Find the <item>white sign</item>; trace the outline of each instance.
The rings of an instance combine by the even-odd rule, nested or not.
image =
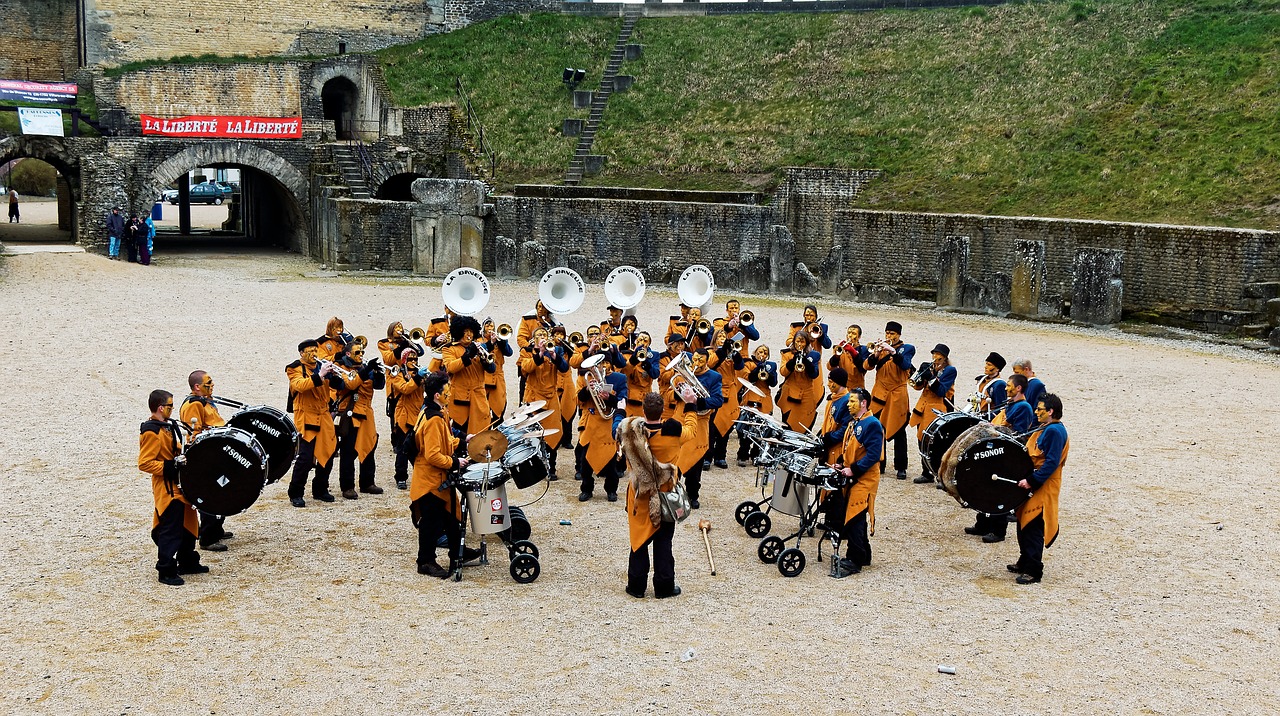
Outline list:
[[[24,135],[64,136],[62,109],[36,108],[19,107],[18,111],[21,130]]]

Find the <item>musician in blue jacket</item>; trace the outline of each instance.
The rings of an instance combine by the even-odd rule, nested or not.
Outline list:
[[[1033,427],[1035,420],[1031,404],[1026,397],[1026,392],[1029,382],[1024,375],[1015,374],[1007,381],[1009,400],[1005,408],[993,418],[992,423],[997,426],[1006,425],[1018,434],[1025,433]]]
[[[854,481],[844,489],[846,498],[841,535],[847,542],[846,557],[838,561],[835,576],[841,578],[857,573],[872,562],[869,533],[873,535],[875,526],[874,505],[881,473],[879,467],[884,446],[884,430],[882,424],[870,411],[871,395],[864,389],[855,389],[849,393],[848,400],[853,417],[844,442],[841,472]]]
[[[740,398],[740,405],[754,409],[767,416],[771,415],[773,410],[773,389],[778,383],[777,364],[769,360],[770,350],[767,345],[759,345],[752,353],[752,357],[744,361],[744,369],[747,381],[756,388],[756,392],[744,388]],[[747,461],[759,455],[759,446],[749,439],[744,437],[740,428],[737,461],[738,467],[746,467]]]
[[[1027,403],[1033,407],[1037,405],[1040,399],[1046,392],[1046,388],[1043,382],[1037,377],[1030,360],[1026,358],[1019,358],[1014,361],[1012,368],[1015,375],[1024,375],[1029,381],[1025,392]],[[1039,425],[1036,421],[1033,425]]]

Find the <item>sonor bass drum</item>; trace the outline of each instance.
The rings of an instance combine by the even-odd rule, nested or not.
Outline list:
[[[274,407],[262,405],[245,408],[231,417],[227,422],[228,426],[244,430],[255,436],[267,455],[268,461],[268,469],[267,480],[268,484],[275,482],[290,470],[298,448],[299,436],[291,417]]]
[[[185,497],[196,508],[211,515],[225,517],[245,512],[257,499],[267,481],[268,459],[258,440],[249,432],[233,427],[217,427],[205,430],[195,437],[183,452],[185,464],[179,467],[179,483]]]

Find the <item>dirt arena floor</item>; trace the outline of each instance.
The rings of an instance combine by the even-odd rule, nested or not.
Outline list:
[[[329,315],[343,316],[349,329],[376,340],[393,319],[420,326],[440,312],[439,285],[408,280],[320,276],[316,265],[290,254],[160,255],[149,269],[82,253],[8,256],[0,269],[0,436],[6,488],[0,492],[0,635],[0,711],[7,713],[221,714],[552,713],[889,713],[1276,713],[1280,638],[1277,493],[1280,362],[1273,356],[1203,343],[880,306],[823,303],[822,317],[835,328],[857,321],[876,335],[891,318],[923,355],[938,341],[949,343],[965,392],[989,350],[1032,359],[1050,389],[1062,396],[1072,449],[1063,481],[1061,538],[1047,553],[1044,583],[1019,587],[1004,567],[1018,556],[1015,539],[991,546],[961,533],[973,516],[934,488],[888,478],[879,489],[873,566],[845,580],[832,580],[807,541],[809,566],[794,580],[756,558],[756,545],[733,520],[734,505],[758,493],[749,469],[714,470],[704,479],[703,507],[675,535],[679,599],[638,601],[623,594],[628,547],[623,503],[577,502],[577,482],[563,478],[527,510],[542,557],[542,576],[530,586],[512,582],[504,559],[469,570],[460,584],[417,575],[407,493],[395,491],[386,439],[377,454],[383,495],[293,509],[281,484],[270,485],[250,511],[228,520],[230,551],[202,555],[213,571],[175,589],[156,582],[149,479],[136,469],[138,431],[149,391],[160,386],[182,396],[191,369],[210,370],[221,395],[282,408],[297,341],[320,334]],[[801,303],[743,296],[775,351]],[[533,284],[495,282],[491,314],[511,323],[534,302]],[[662,326],[676,300],[671,292],[651,290],[641,308],[642,327]],[[585,308],[568,321],[578,328],[604,315],[601,289],[592,285]],[[710,576],[696,518],[709,518],[718,576]]]

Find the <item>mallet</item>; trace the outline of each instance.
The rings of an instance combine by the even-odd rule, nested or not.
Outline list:
[[[706,519],[701,519],[698,526],[704,539],[704,543],[706,547],[709,564],[712,576],[716,576],[716,571],[709,541],[708,533],[712,526],[710,521]]]

